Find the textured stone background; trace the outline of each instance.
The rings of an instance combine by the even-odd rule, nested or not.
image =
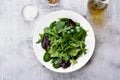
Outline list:
[[[87,1],[89,0],[61,0],[60,4],[54,7],[52,7],[48,5],[43,1],[45,0],[0,0],[0,80],[120,80],[120,22],[119,24],[120,18],[120,0],[110,0],[110,3],[108,8],[105,14],[101,20],[95,20],[90,17],[87,7]],[[77,71],[71,73],[65,74],[56,73],[51,71],[50,71],[42,66],[35,57],[32,45],[32,38],[33,30],[35,27],[35,23],[45,16],[45,15],[49,13],[58,10],[62,10],[60,9],[72,10],[79,13],[87,19],[93,27],[96,37],[96,46],[93,57],[92,58],[84,67]],[[39,15],[37,19],[31,22],[29,22],[25,21],[21,13],[22,8],[28,4],[32,4],[36,5],[39,9]]]

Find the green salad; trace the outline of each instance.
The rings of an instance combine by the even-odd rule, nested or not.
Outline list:
[[[39,39],[36,43],[37,44],[41,43],[41,45],[45,50],[46,52],[44,54],[43,59],[45,62],[49,62],[50,61],[54,68],[58,68],[63,67],[61,68],[66,68],[70,67],[71,64],[75,64],[77,63],[77,59],[83,54],[86,54],[86,50],[88,50],[86,48],[85,39],[87,35],[87,31],[84,29],[82,27],[80,24],[81,23],[75,22],[71,19],[67,18],[59,18],[59,20],[57,21],[52,22],[48,27],[44,28],[44,34],[39,34],[40,38]]]

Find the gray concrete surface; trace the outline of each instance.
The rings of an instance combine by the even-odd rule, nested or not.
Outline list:
[[[0,80],[120,80],[120,5],[120,0],[110,0],[110,3],[108,8],[105,14],[101,20],[93,20],[90,15],[87,8],[87,1],[89,0],[61,0],[60,4],[54,7],[52,7],[48,5],[43,1],[45,0],[0,0]],[[83,16],[87,17],[86,18],[90,23],[93,27],[95,33],[96,39],[96,45],[93,57],[91,59],[84,67],[77,71],[71,73],[65,74],[56,73],[49,70],[43,67],[36,58],[34,54],[34,51],[32,45],[32,37],[33,31],[35,27],[35,23],[41,19],[46,15],[51,12],[58,10],[62,10],[61,9],[71,10],[77,12]],[[29,22],[25,21],[21,13],[22,8],[28,4],[33,4],[37,6],[39,10],[39,15],[37,19],[31,22]],[[97,23],[100,22],[99,24]]]

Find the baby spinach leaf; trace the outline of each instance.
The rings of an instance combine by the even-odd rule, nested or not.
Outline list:
[[[50,54],[46,52],[43,57],[43,59],[46,63],[47,62],[51,60]]]

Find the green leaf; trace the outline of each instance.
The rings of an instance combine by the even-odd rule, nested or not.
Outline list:
[[[59,58],[53,58],[52,61],[52,63],[57,64],[61,63],[63,61]]]
[[[56,28],[57,32],[58,31],[64,28],[65,24],[65,22],[63,21],[59,21],[58,23],[57,21]]]
[[[64,43],[65,42],[67,42],[71,40],[72,35],[69,33],[65,33],[63,36]]]
[[[52,57],[58,57],[59,53],[59,52],[56,51],[52,53],[51,56]]]
[[[77,63],[77,60],[72,59],[71,58],[70,63],[75,64]]]
[[[72,58],[76,60],[77,59],[81,56],[82,56],[82,51],[79,51],[77,55],[74,57]]]
[[[38,44],[43,40],[40,39],[35,43]]]
[[[39,36],[42,40],[44,36],[44,34],[39,34]]]
[[[71,57],[77,56],[79,51],[81,50],[79,49],[72,49],[69,53]]]
[[[50,28],[51,28],[55,27],[57,22],[55,21],[50,24]]]
[[[68,18],[59,18],[60,21],[68,21]]]
[[[61,67],[61,65],[59,64],[53,64],[53,67],[57,69]]]
[[[79,39],[84,41],[87,35],[87,33],[81,26],[80,29],[80,35],[79,33],[80,38]]]
[[[76,22],[76,26],[80,26],[80,23]]]
[[[50,47],[48,51],[49,54],[53,54],[56,50],[57,49],[57,45],[54,45],[50,46]]]
[[[46,52],[43,57],[43,59],[46,63],[47,62],[51,60],[50,54]]]
[[[60,68],[61,66],[61,62],[63,61],[59,58],[54,58],[52,59],[53,67],[56,68]]]
[[[78,35],[81,33],[75,33],[73,36],[74,39],[79,40],[80,36]]]
[[[70,58],[70,56],[66,53],[64,53],[63,56],[63,60],[68,61]]]
[[[80,46],[78,45],[80,44],[76,43],[81,41],[70,41],[69,44],[70,46],[76,48]]]
[[[40,39],[35,43],[38,44],[42,41],[42,40],[44,36],[44,34],[39,34]]]
[[[53,33],[52,33],[50,28],[48,27],[47,26],[44,30],[45,33],[48,34],[53,35]]]
[[[47,27],[44,29],[45,34],[44,32],[44,34],[49,37],[55,37],[55,38],[59,37],[57,34],[57,32],[55,28],[52,29]]]

